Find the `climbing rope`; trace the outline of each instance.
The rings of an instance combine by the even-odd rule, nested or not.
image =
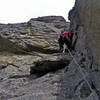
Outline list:
[[[96,100],[100,100],[99,99],[96,93],[92,88],[90,84],[86,78],[86,76],[82,70],[81,67],[72,54],[68,47],[66,46],[67,49],[70,55],[73,59],[73,60],[76,64],[78,67],[77,68],[83,77],[84,81],[86,82],[92,93],[93,93]]]

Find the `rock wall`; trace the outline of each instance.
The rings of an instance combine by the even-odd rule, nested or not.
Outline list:
[[[64,68],[69,64],[72,59],[69,55],[62,54],[58,53],[58,42],[57,38],[59,33],[62,29],[68,29],[69,27],[69,23],[66,23],[65,19],[63,17],[59,16],[46,16],[44,17],[34,18],[27,22],[28,23],[7,24],[0,24],[0,100],[56,100],[56,98],[60,95],[58,90],[58,86],[61,82],[60,78],[63,73]]]
[[[89,56],[87,57],[88,61],[90,59],[91,61],[91,65],[92,63],[91,67],[89,64],[88,66],[90,68],[92,68],[92,70],[100,70],[100,30],[99,26],[100,28],[100,23],[99,19],[100,15],[100,1],[98,0],[76,0],[75,5],[71,11],[69,13],[69,19],[71,22],[71,29],[69,29],[73,32],[71,33],[74,33],[74,38],[73,36],[74,41],[73,42],[77,39],[77,41],[75,49],[82,53],[86,56]]]
[[[34,18],[25,23],[8,24],[0,24],[0,51],[10,51],[15,53],[16,52],[20,52],[24,50],[25,51],[37,51],[37,50],[41,51],[41,50],[45,52],[45,51],[47,52],[48,47],[49,49],[52,48],[56,48],[57,46],[57,35],[62,29],[66,29],[68,30],[69,23],[67,23],[65,19],[63,17],[59,16],[46,16],[44,17]],[[53,39],[54,41],[51,40]],[[45,49],[47,50],[44,50]]]
[[[70,30],[72,34],[73,32],[73,39],[72,44],[75,51],[76,51],[74,57],[77,62],[80,65],[76,65],[75,61],[71,62],[69,66],[71,72],[67,71],[64,77],[65,82],[66,80],[66,88],[70,87],[68,88],[71,90],[71,89],[73,90],[68,92],[64,93],[68,96],[66,98],[70,99],[69,98],[69,96],[75,100],[100,100],[100,79],[99,74],[100,76],[100,27],[99,29],[100,23],[99,19],[100,15],[100,12],[99,14],[100,8],[100,1],[98,0],[75,0],[75,4],[73,8],[69,13],[69,17],[68,17],[70,21]],[[72,76],[70,78],[66,76],[69,74],[70,74],[74,73],[75,78],[72,78]],[[69,85],[68,80],[69,78],[69,82],[74,83],[74,81],[76,83],[71,86]],[[82,74],[78,68],[80,67],[84,74],[82,76]],[[63,88],[62,88],[61,93],[63,92]],[[83,83],[81,80],[79,79],[83,79]],[[62,87],[63,87],[64,83],[62,83]],[[89,85],[87,85],[87,83],[88,81]],[[91,91],[92,88],[93,91]],[[75,69],[75,73],[74,71]],[[72,80],[70,79],[74,79]],[[76,82],[75,80],[76,78]],[[87,82],[85,81],[87,80]],[[90,85],[90,87],[88,86]],[[89,88],[91,87],[91,89]],[[66,90],[67,92],[67,89]],[[71,94],[68,94],[69,93]]]

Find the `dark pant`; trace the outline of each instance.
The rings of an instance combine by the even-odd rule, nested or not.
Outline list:
[[[71,49],[71,41],[65,38],[61,37],[58,39],[60,50],[59,48],[60,52],[63,52],[63,48],[65,47],[63,47],[65,43],[67,47],[70,51]]]

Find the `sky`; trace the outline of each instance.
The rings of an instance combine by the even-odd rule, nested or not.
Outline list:
[[[74,5],[75,0],[0,0],[0,23],[15,23],[26,22],[30,20],[31,18],[35,18],[45,16],[55,15],[58,16],[62,16],[67,20],[69,10],[72,9],[72,8]]]

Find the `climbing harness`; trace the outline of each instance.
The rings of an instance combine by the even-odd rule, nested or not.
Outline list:
[[[99,99],[96,93],[92,88],[90,84],[86,78],[86,76],[82,70],[81,67],[74,57],[71,52],[67,46],[66,44],[66,47],[70,55],[73,59],[74,63],[75,62],[78,67],[77,68],[83,77],[84,81],[86,82],[92,93],[93,93],[96,100],[100,100]]]

